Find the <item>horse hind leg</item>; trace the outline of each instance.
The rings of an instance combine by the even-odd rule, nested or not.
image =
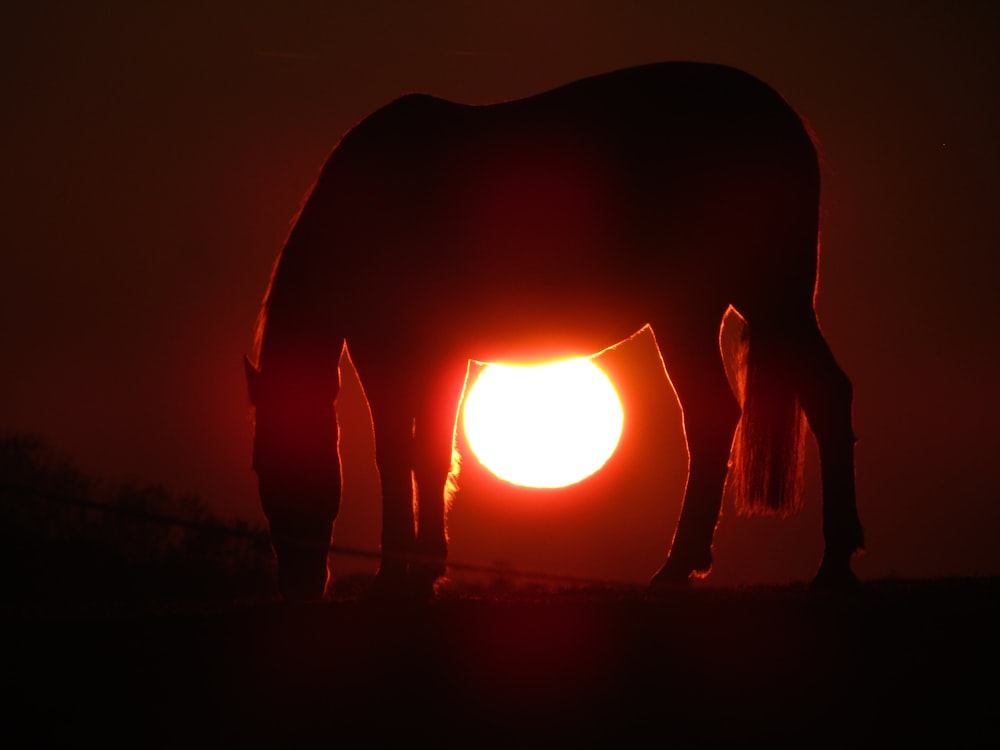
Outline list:
[[[651,580],[654,587],[687,582],[692,577],[704,577],[712,567],[712,543],[720,512],[733,435],[739,419],[740,409],[727,380],[719,346],[720,315],[706,318],[706,324],[694,331],[687,320],[684,332],[671,331],[671,335],[656,334],[662,354],[666,361],[669,378],[681,406],[689,459],[687,479],[680,516],[666,562]]]
[[[822,479],[824,554],[819,570],[813,582],[813,588],[828,589],[851,589],[859,584],[851,568],[851,557],[864,549],[864,536],[857,509],[856,496],[854,454],[855,438],[852,419],[853,389],[851,381],[839,365],[821,332],[814,311],[802,316],[796,343],[800,357],[799,361],[797,387],[799,399],[819,448]]]

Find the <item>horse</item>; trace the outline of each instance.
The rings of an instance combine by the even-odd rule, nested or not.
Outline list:
[[[322,598],[329,579],[327,556],[342,489],[336,404],[342,355],[350,356],[369,405],[382,498],[381,560],[373,585],[381,591],[428,597],[447,568],[446,515],[457,477],[456,420],[472,361],[527,363],[590,355],[651,329],[664,365],[664,387],[672,387],[681,408],[689,463],[681,510],[663,566],[651,577],[651,587],[683,585],[711,570],[713,539],[724,494],[730,490],[740,511],[787,514],[799,507],[806,428],[817,440],[821,462],[824,552],[812,586],[843,589],[858,584],[850,560],[865,547],[855,493],[853,387],[821,332],[814,304],[818,280],[820,176],[817,148],[806,122],[770,85],[739,69],[708,63],[662,62],[595,75],[527,98],[473,106],[422,94],[406,94],[366,117],[343,136],[322,167],[287,236],[270,277],[256,327],[256,363],[244,357],[254,434],[252,463],[277,562],[280,593],[286,599]],[[720,348],[721,325],[726,315],[735,314],[743,327],[738,389],[730,386]]]

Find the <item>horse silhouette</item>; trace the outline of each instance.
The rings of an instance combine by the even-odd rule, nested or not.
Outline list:
[[[381,560],[375,586],[390,592],[430,594],[447,563],[446,509],[453,489],[456,419],[472,359],[485,362],[525,362],[591,355],[651,327],[681,409],[689,461],[682,508],[665,563],[652,584],[679,583],[710,572],[713,540],[727,479],[739,509],[787,513],[799,504],[806,421],[817,439],[822,469],[824,554],[813,585],[832,587],[856,585],[850,559],[864,544],[855,498],[852,386],[821,334],[814,306],[818,256],[820,173],[815,145],[801,118],[772,87],[741,71],[718,65],[667,61],[591,77],[524,99],[474,107],[420,94],[403,96],[370,115],[347,133],[326,161],[278,257],[257,323],[257,364],[244,360],[254,419],[253,465],[278,564],[280,590],[288,599],[320,597],[328,580],[327,553],[342,491],[336,412],[340,358],[347,348],[370,406],[382,495]],[[730,386],[720,350],[720,326],[732,310],[744,321],[738,397]]]

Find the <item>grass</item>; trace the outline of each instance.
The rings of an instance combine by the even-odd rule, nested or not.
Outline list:
[[[376,601],[365,596],[371,576],[338,578],[327,601],[292,606],[275,601],[273,556],[258,529],[223,529],[194,498],[175,498],[158,486],[109,488],[48,454],[41,440],[16,437],[0,441],[1,584],[3,719],[9,745],[20,747],[77,744],[84,740],[133,747],[292,747],[304,745],[478,747],[758,746],[809,747],[995,744],[999,732],[997,690],[1000,583],[996,578],[868,581],[857,596],[810,593],[804,585],[723,588],[707,582],[650,597],[643,587],[515,576],[514,571],[458,571],[431,602]]]
[[[17,689],[7,704],[11,726],[26,722],[38,739],[50,741],[97,735],[144,746],[293,745],[300,741],[373,745],[427,739],[437,747],[610,746],[640,742],[675,747],[758,743],[799,747],[939,741],[951,744],[984,744],[996,737],[997,579],[952,579],[935,581],[870,581],[858,598],[811,594],[802,586],[719,589],[707,585],[652,598],[636,591],[598,587],[539,587],[493,592],[454,586],[430,603],[378,602],[344,588],[329,601],[296,606],[264,601],[175,603],[159,608],[35,614],[9,620],[4,679]]]

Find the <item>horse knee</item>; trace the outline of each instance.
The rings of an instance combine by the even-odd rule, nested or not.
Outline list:
[[[800,397],[811,429],[819,442],[848,439],[853,442],[855,438],[853,428],[853,385],[849,377],[838,367],[830,369],[815,387],[804,389]]]
[[[685,415],[685,435],[691,460],[704,460],[715,462],[728,460],[732,439],[740,419],[742,411],[735,399],[725,399],[714,404],[711,412],[695,416]]]

